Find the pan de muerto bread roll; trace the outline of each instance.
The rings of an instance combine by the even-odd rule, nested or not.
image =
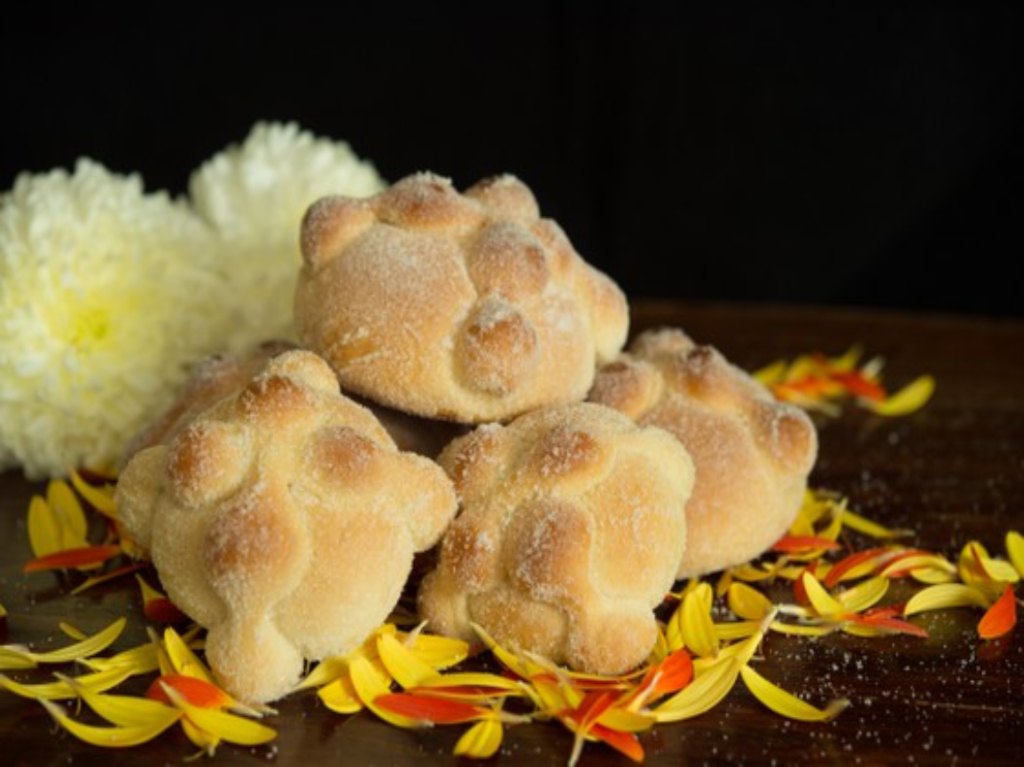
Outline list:
[[[208,631],[206,656],[226,689],[243,700],[260,703],[289,693],[301,674],[303,661],[348,652],[388,617],[409,574],[414,553],[434,545],[456,510],[453,485],[438,466],[423,457],[400,453],[371,413],[340,395],[333,371],[312,352],[290,351],[272,359],[249,385],[202,413],[169,442],[140,451],[124,470],[118,487],[117,504],[127,530],[150,552],[169,597]]]
[[[812,423],[803,410],[774,400],[767,390],[710,346],[698,346],[680,330],[664,329],[641,334],[630,346],[629,352],[599,371],[589,399],[613,407],[643,425],[657,425],[674,434],[690,453],[696,466],[696,483],[687,507],[688,543],[677,577],[696,576],[744,562],[761,554],[783,535],[797,515],[817,452],[817,435]]]
[[[612,359],[625,341],[629,316],[624,296],[612,281],[583,261],[555,222],[540,217],[534,196],[522,182],[508,175],[482,181],[461,195],[447,179],[424,173],[408,177],[372,199],[334,197],[320,200],[307,211],[300,235],[304,262],[297,285],[295,307],[297,330],[303,345],[322,355],[334,368],[344,389],[408,413],[469,423],[508,419],[537,407],[583,400],[593,379],[595,364]]]
[[[684,508],[693,483],[693,464],[677,440],[658,428],[640,428],[612,409],[585,403],[534,411],[505,426],[486,425],[451,443],[438,460],[455,482],[462,510],[444,537],[438,565],[422,582],[419,600],[421,613],[435,632],[472,638],[471,621],[479,624],[500,642],[538,653],[586,672],[621,673],[645,660],[657,637],[653,611],[671,587],[687,537]]]

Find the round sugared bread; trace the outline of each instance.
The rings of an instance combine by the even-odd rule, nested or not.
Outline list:
[[[625,342],[629,315],[623,294],[611,280],[585,263],[553,220],[540,218],[536,201],[525,184],[508,175],[481,181],[461,195],[447,179],[426,173],[409,176],[372,199],[326,198],[309,208],[300,234],[304,261],[296,290],[295,317],[301,343],[329,360],[343,387],[378,403],[421,416],[470,423],[510,419],[531,409],[582,400],[593,381],[595,364],[612,359]]]
[[[171,600],[207,629],[206,656],[221,683],[235,696],[252,703],[273,700],[289,692],[300,677],[304,662],[350,651],[388,617],[411,570],[413,555],[434,545],[455,512],[456,500],[452,484],[439,467],[424,457],[400,452],[371,413],[340,394],[334,373],[322,359],[306,351],[289,351],[270,360],[248,384],[183,425],[168,442],[143,449],[130,460],[118,483],[117,506],[128,533],[149,552]]]
[[[783,535],[798,513],[817,452],[817,434],[808,416],[798,408],[774,400],[765,388],[711,347],[697,345],[680,330],[666,329],[642,333],[631,345],[628,352],[599,371],[588,399],[615,408],[641,424],[659,426],[672,433],[687,448],[696,466],[696,482],[687,509],[688,543],[678,571],[678,578],[697,576],[747,561],[761,554]]]
[[[678,441],[660,429],[639,427],[613,409],[582,403],[531,412],[506,425],[485,425],[451,443],[438,460],[454,481],[460,500],[460,514],[444,536],[437,568],[423,580],[419,596],[420,611],[433,631],[471,639],[473,621],[505,645],[538,653],[582,671],[611,674],[623,672],[645,660],[655,642],[657,630],[653,611],[671,587],[687,537],[684,507],[693,485],[693,463]]]

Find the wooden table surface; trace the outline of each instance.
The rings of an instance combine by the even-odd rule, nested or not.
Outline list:
[[[678,325],[750,370],[781,356],[816,350],[837,354],[856,340],[886,359],[885,380],[895,387],[926,371],[936,376],[938,387],[932,403],[914,416],[889,421],[849,407],[839,419],[819,421],[821,454],[811,482],[847,494],[854,508],[881,522],[917,530],[917,544],[955,556],[962,544],[973,537],[1000,554],[1007,529],[1024,530],[1024,322],[801,308],[643,303],[634,309],[635,327]],[[1024,624],[1007,637],[986,644],[976,638],[977,611],[956,609],[914,619],[929,630],[930,638],[861,639],[838,634],[811,641],[772,634],[764,641],[761,672],[778,683],[819,703],[844,695],[853,705],[831,724],[788,722],[766,710],[739,684],[719,707],[688,722],[658,727],[641,737],[650,765],[720,763],[783,764],[840,762],[846,764],[1024,764]],[[12,472],[0,477],[0,601],[10,612],[3,641],[46,646],[58,640],[57,621],[68,618],[85,631],[95,631],[124,613],[134,618],[115,648],[143,642],[144,628],[133,584],[113,585],[79,597],[66,596],[66,584],[50,572],[23,576],[21,566],[30,556],[24,514],[34,487]],[[270,723],[280,731],[275,746],[252,749],[223,747],[215,757],[218,764],[256,765],[456,763],[450,751],[463,727],[403,732],[363,714],[346,718],[329,712],[309,692],[282,701]],[[0,691],[0,765],[98,765],[178,763],[194,750],[177,729],[149,745],[121,752],[89,747],[56,730],[40,705]],[[558,724],[534,724],[510,729],[494,765],[561,765],[570,756],[571,736]],[[600,744],[586,747],[582,765],[624,764],[629,762]]]

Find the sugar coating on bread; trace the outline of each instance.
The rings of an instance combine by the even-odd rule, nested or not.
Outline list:
[[[505,426],[485,425],[451,443],[438,460],[455,482],[460,501],[460,514],[444,536],[437,568],[423,580],[419,596],[420,611],[433,631],[472,639],[471,621],[480,625],[500,642],[594,673],[621,673],[645,660],[657,637],[653,611],[672,585],[687,535],[684,508],[693,483],[693,464],[679,442],[659,428],[641,428],[610,408],[583,403],[534,411]]]
[[[508,175],[487,179],[460,194],[447,179],[425,172],[406,178],[370,199],[326,198],[311,206],[303,222],[301,240],[304,262],[296,290],[295,313],[301,343],[325,357],[336,370],[343,387],[377,402],[418,415],[470,423],[508,419],[534,408],[582,400],[592,382],[595,364],[614,358],[625,341],[629,315],[623,294],[609,278],[586,264],[554,221],[541,218],[534,196],[520,180]]]
[[[711,347],[697,345],[680,330],[663,329],[640,334],[630,346],[629,352],[599,370],[588,399],[619,410],[640,424],[660,426],[675,435],[691,454],[696,467],[696,482],[687,508],[688,544],[677,574],[679,578],[693,577],[744,562],[761,554],[785,533],[800,509],[809,474],[817,454],[817,434],[808,416],[798,408],[774,400],[765,388]]]
[[[298,680],[305,662],[351,651],[388,616],[409,574],[414,553],[433,546],[456,511],[454,486],[437,465],[423,457],[398,451],[390,437],[369,411],[340,394],[334,373],[324,361],[308,351],[290,351],[271,359],[248,384],[190,420],[168,441],[137,452],[121,475],[117,493],[118,510],[129,533],[149,552],[171,600],[208,630],[206,652],[215,674],[230,693],[249,702],[271,701],[289,692]]]

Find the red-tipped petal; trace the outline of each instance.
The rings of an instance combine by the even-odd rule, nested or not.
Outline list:
[[[56,569],[61,569],[100,564],[120,554],[120,548],[115,545],[99,545],[62,550],[31,560],[24,565],[23,572],[28,573]]]
[[[830,539],[814,536],[799,536],[785,535],[772,546],[772,551],[783,553],[788,553],[801,552],[818,549],[831,550],[841,548],[837,542]]]
[[[414,695],[407,693],[388,693],[374,698],[374,704],[393,713],[415,720],[437,724],[456,724],[475,720],[490,713],[489,709],[445,698]]]
[[[1008,633],[1015,627],[1017,615],[1016,602],[1012,588],[1008,583],[1002,594],[986,612],[978,625],[978,632],[982,639],[995,639]]]
[[[178,607],[165,597],[147,600],[144,604],[144,614],[147,619],[155,623],[164,624],[169,624],[178,623],[188,618]]]
[[[613,730],[600,724],[594,724],[590,730],[590,734],[596,737],[635,762],[642,762],[644,758],[644,751],[635,734]]]
[[[164,685],[172,688],[182,695],[188,703],[203,708],[222,708],[230,705],[234,702],[225,692],[215,685],[198,678],[182,675],[163,675],[154,680],[146,693],[146,697],[172,706],[172,702],[167,694]]]
[[[890,550],[883,547],[879,547],[857,552],[846,557],[835,564],[829,571],[822,581],[822,583],[826,588],[830,589],[836,586],[841,580],[843,575],[854,568],[875,558],[880,557]]]
[[[876,401],[884,400],[886,396],[886,390],[875,382],[868,379],[860,371],[851,371],[849,372],[830,372],[830,379],[841,385],[850,393],[863,398]]]

